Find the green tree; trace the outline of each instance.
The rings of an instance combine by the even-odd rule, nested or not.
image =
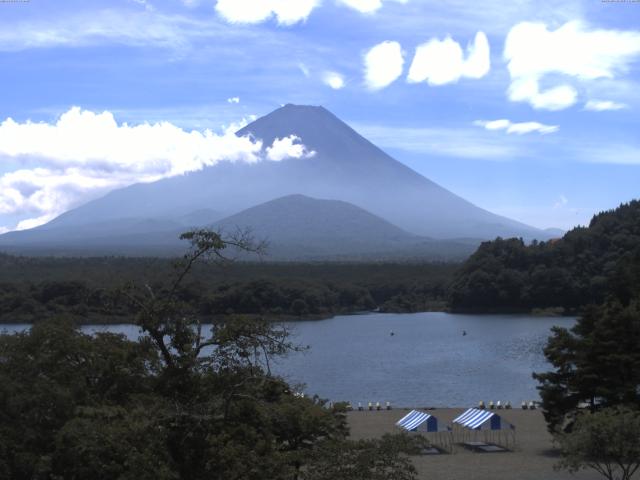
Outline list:
[[[555,431],[570,424],[581,403],[587,403],[593,411],[599,406],[633,405],[640,406],[640,329],[640,302],[632,301],[627,307],[615,299],[604,305],[590,307],[571,330],[556,327],[545,349],[545,354],[554,371],[533,374],[539,383],[545,417],[551,431]]]
[[[386,434],[380,439],[336,442],[325,442],[320,447],[313,451],[311,461],[307,466],[302,476],[302,480],[412,480],[416,478],[416,471],[408,455],[417,455],[427,445],[423,436],[411,437],[406,434],[400,434],[394,435]]]
[[[640,411],[621,408],[606,408],[594,413],[584,413],[579,415],[571,432],[557,435],[556,439],[561,449],[562,459],[557,467],[566,469],[573,473],[586,468],[593,469],[609,480],[629,480],[640,466]]]

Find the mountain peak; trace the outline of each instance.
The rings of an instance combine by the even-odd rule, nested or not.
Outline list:
[[[265,146],[271,145],[275,139],[288,137],[294,134],[310,150],[316,151],[320,160],[337,162],[340,158],[362,159],[364,152],[368,164],[381,156],[385,157],[385,161],[393,160],[332,113],[322,106],[316,106],[287,104],[282,107],[254,121],[237,132],[239,136],[250,135],[255,138],[262,140]]]

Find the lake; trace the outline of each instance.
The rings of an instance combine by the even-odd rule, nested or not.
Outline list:
[[[548,317],[535,317],[523,315],[467,315],[430,312],[411,314],[387,314],[373,313],[335,317],[328,320],[292,322],[286,324],[292,329],[295,343],[311,346],[307,352],[293,354],[278,362],[274,369],[292,383],[306,383],[305,392],[335,401],[350,401],[354,405],[389,401],[395,406],[474,406],[479,401],[508,401],[517,406],[524,400],[539,400],[535,382],[530,375],[534,371],[544,371],[549,368],[542,351],[553,325],[569,327],[576,323],[574,318]],[[109,330],[122,333],[133,339],[138,337],[138,329],[132,325],[84,326],[86,332]],[[0,328],[12,331],[26,329],[28,325],[5,325]]]

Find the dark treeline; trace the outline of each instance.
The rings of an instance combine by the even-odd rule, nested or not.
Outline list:
[[[246,262],[225,265],[211,264],[198,265],[179,293],[204,318],[234,314],[246,314],[282,318],[320,318],[337,314],[377,309],[387,312],[412,312],[445,308],[448,284],[457,264],[329,263],[311,263],[307,264]],[[129,319],[135,309],[122,294],[122,288],[129,283],[158,285],[172,270],[173,261],[165,259],[133,258],[37,258],[0,255],[0,322],[30,322],[62,314],[70,315],[81,322],[120,322]]]
[[[615,297],[625,304],[640,290],[640,201],[633,201],[617,208],[594,216],[588,227],[578,227],[567,233],[562,239],[525,245],[521,239],[500,239],[482,244],[476,252],[467,260],[456,274],[450,289],[450,308],[455,311],[527,311],[538,308],[555,308],[568,313],[579,311],[586,305],[603,303],[607,297]]]

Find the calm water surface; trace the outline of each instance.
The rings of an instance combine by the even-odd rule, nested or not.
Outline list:
[[[310,346],[310,351],[293,354],[277,363],[274,369],[292,383],[305,383],[305,392],[335,401],[348,400],[354,404],[389,400],[395,406],[472,406],[480,400],[510,401],[514,404],[539,399],[531,373],[548,369],[542,351],[553,325],[569,327],[576,321],[570,318],[553,318],[516,315],[463,315],[440,313],[396,314],[372,314],[333,317],[327,320],[289,323],[296,343]],[[84,326],[86,332],[110,330],[135,339],[139,334],[138,329],[132,325]],[[0,328],[10,331],[28,328],[24,325],[6,325]]]

